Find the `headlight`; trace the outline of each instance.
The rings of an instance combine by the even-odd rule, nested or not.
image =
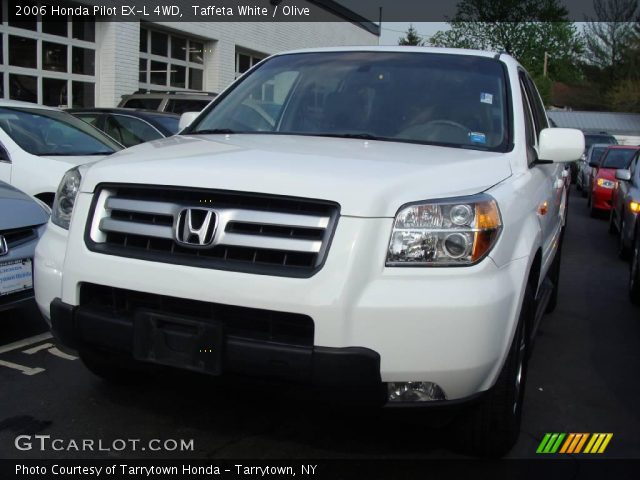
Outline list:
[[[615,188],[616,183],[613,181],[607,180],[603,178],[599,178],[597,181],[597,185],[604,188],[611,189]]]
[[[81,176],[78,166],[65,173],[56,193],[53,205],[51,219],[53,223],[65,229],[69,229],[71,217],[76,198],[80,188]]]
[[[485,194],[410,205],[401,209],[396,216],[387,254],[386,267],[406,266],[463,266],[475,264],[484,258],[495,244],[502,227],[500,212],[494,199]]]

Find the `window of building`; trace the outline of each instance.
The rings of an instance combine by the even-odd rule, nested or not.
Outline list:
[[[159,90],[158,86],[163,87],[167,90],[202,90],[204,86],[204,43],[198,40],[184,36],[163,31],[152,30],[146,25],[140,29],[140,58],[139,87],[143,90]]]
[[[47,70],[61,72],[67,72],[67,46],[62,44],[42,41],[42,69]]]
[[[90,107],[94,105],[95,97],[96,70],[95,61],[95,22],[90,18],[83,17],[81,21],[59,19],[42,21],[42,17],[37,17],[35,22],[30,21],[34,18],[20,19],[14,18],[7,2],[2,2],[0,9],[2,17],[9,20],[0,24],[0,97],[62,107]]]
[[[243,74],[256,64],[263,60],[268,55],[252,53],[240,50],[236,50],[236,70],[235,74],[236,78]]]

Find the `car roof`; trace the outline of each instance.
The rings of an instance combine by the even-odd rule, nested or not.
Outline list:
[[[448,55],[472,56],[498,59],[506,63],[519,64],[512,56],[503,52],[482,50],[455,48],[430,47],[416,46],[351,46],[349,47],[327,47],[300,49],[283,52],[273,55],[276,56],[290,55],[304,53],[321,53],[344,52],[371,52],[426,53]]]
[[[165,119],[170,118],[179,121],[180,115],[174,113],[152,110],[123,108],[85,108],[67,109],[66,112],[73,114],[89,113],[108,114],[115,114],[124,115],[140,119],[150,124],[158,130],[165,136],[170,136],[175,134],[176,132],[170,130],[160,119]]]
[[[640,146],[630,145],[610,145],[609,144],[608,149],[614,150],[615,149],[625,149],[636,150],[640,149]]]
[[[61,111],[60,108],[41,105],[34,103],[12,100],[8,100],[0,99],[0,107],[10,107],[29,108],[59,111]]]
[[[66,111],[70,113],[87,113],[91,112],[102,113],[116,113],[127,114],[143,118],[156,117],[166,117],[179,118],[180,115],[170,112],[166,112],[155,110],[127,108],[122,107],[106,108],[101,107],[99,108],[77,108],[67,109]]]

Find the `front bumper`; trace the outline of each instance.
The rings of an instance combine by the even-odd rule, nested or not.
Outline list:
[[[373,352],[379,357],[379,382],[433,382],[441,387],[449,400],[464,399],[488,390],[495,382],[512,339],[529,267],[527,256],[513,261],[500,268],[489,257],[475,266],[460,268],[385,268],[384,259],[393,218],[362,219],[342,216],[335,232],[330,252],[322,269],[311,278],[300,279],[199,268],[118,257],[89,251],[83,241],[84,221],[72,221],[70,233],[50,224],[36,251],[36,300],[46,318],[55,318],[50,306],[56,298],[71,308],[80,305],[80,288],[85,282],[158,295],[251,308],[306,315],[313,319],[314,331],[312,357],[326,348],[351,352],[351,347]],[[76,203],[74,218],[87,219],[91,195],[80,194]],[[89,334],[95,327],[81,327],[91,322],[84,313],[74,315],[71,324]]]
[[[382,404],[386,396],[380,376],[380,356],[370,349],[356,347],[336,348],[286,345],[228,337],[224,341],[222,359],[224,373],[258,377],[310,385],[323,389],[349,391],[348,398]],[[114,317],[86,307],[69,305],[56,298],[51,305],[52,334],[64,345],[77,349],[97,349],[131,357],[134,349],[134,323],[123,319]]]
[[[592,203],[593,207],[599,210],[610,210],[612,207],[612,199],[613,189],[605,188],[596,185],[593,189],[592,194]]]

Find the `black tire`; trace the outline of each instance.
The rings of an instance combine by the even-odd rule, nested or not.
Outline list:
[[[626,225],[623,217],[621,221],[618,238],[618,255],[620,259],[624,260],[628,260],[630,256],[631,251],[629,247],[624,243],[624,233]]]
[[[465,453],[485,457],[500,457],[508,453],[518,439],[520,429],[528,360],[528,332],[533,320],[535,307],[534,290],[529,283],[526,288],[523,303],[514,337],[505,363],[494,386],[487,392],[480,402],[459,417],[454,425],[456,432],[456,439]]]
[[[101,351],[84,349],[79,351],[79,355],[81,360],[88,370],[97,376],[110,383],[121,385],[131,385],[139,382],[149,377],[145,374],[143,366],[131,359],[124,357],[112,355]]]
[[[614,220],[614,213],[615,211],[613,207],[610,212],[608,228],[608,233],[612,234],[612,235],[616,233],[617,231]]]
[[[629,288],[629,296],[632,303],[636,305],[640,306],[640,228],[638,228],[636,232],[633,244],[633,253],[630,267]]]

